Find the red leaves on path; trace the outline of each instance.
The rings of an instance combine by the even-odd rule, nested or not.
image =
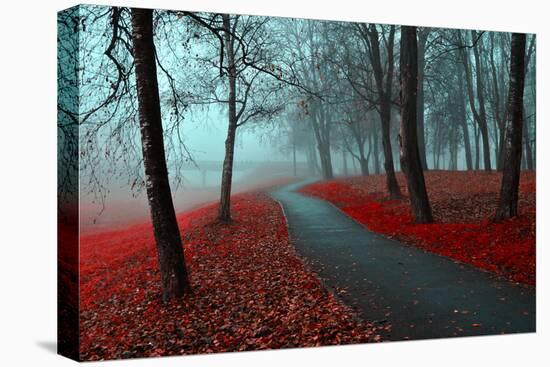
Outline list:
[[[315,183],[302,188],[302,192],[332,202],[350,216],[373,231],[422,248],[429,251],[458,260],[509,278],[515,281],[535,285],[535,239],[536,235],[535,218],[535,205],[536,201],[535,186],[536,178],[534,172],[523,172],[520,179],[519,216],[501,223],[492,222],[498,200],[501,173],[446,171],[430,171],[425,173],[427,189],[436,222],[432,224],[415,224],[412,219],[408,199],[396,200],[389,200],[385,194],[385,175],[349,178]],[[406,194],[406,186],[403,175],[399,174],[398,179],[402,192]]]
[[[264,349],[364,342],[379,339],[371,325],[354,319],[351,311],[336,300],[332,294],[326,292],[315,275],[310,272],[296,255],[289,241],[286,225],[279,205],[265,194],[257,192],[238,195],[233,198],[232,213],[234,220],[231,224],[216,224],[217,205],[210,205],[179,216],[178,220],[185,246],[185,254],[194,293],[167,305],[161,303],[155,248],[150,224],[137,225],[124,230],[88,235],[81,238],[80,260],[81,326],[81,358],[88,360]]]

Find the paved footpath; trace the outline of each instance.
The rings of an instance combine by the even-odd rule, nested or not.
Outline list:
[[[355,309],[366,319],[385,325],[391,325],[391,329],[384,336],[386,340],[396,340],[527,332],[534,332],[536,306],[534,288],[517,285],[483,271],[387,238],[369,231],[328,202],[300,194],[295,191],[313,180],[288,185],[273,192],[272,196],[281,203],[288,223],[291,239],[297,251],[320,277],[328,288],[332,290],[347,304]]]

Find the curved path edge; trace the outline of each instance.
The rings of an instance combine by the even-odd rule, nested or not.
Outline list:
[[[278,188],[270,194],[281,204],[286,218],[291,240],[297,252],[338,296],[367,320],[391,326],[383,336],[385,340],[417,339],[532,332],[536,332],[536,302],[535,289],[513,283],[473,267],[384,237],[368,230],[327,201],[299,194],[296,190],[315,181],[311,179]]]

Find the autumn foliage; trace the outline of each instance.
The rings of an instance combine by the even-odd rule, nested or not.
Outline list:
[[[235,195],[232,202],[233,223],[221,224],[215,221],[217,205],[210,205],[178,216],[193,293],[166,305],[162,304],[154,241],[150,224],[135,225],[123,230],[89,234],[81,238],[80,257],[81,359],[88,360],[233,351],[355,343],[379,340],[374,327],[355,318],[351,311],[323,288],[319,280],[296,255],[290,243],[284,217],[278,204],[262,192]]]
[[[415,224],[412,219],[408,199],[389,200],[384,192],[385,177],[381,175],[340,179],[315,183],[302,188],[302,192],[332,202],[347,214],[373,231],[424,249],[486,270],[519,282],[534,285],[536,280],[535,263],[535,237],[536,233],[535,216],[535,172],[525,172],[521,173],[519,204],[519,216],[499,223],[492,223],[498,199],[501,174],[497,172],[485,172],[431,171],[425,173],[427,189],[436,223],[432,224]],[[402,192],[407,193],[403,175],[397,175]]]

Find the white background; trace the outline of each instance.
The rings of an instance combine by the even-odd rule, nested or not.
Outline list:
[[[0,366],[62,366],[74,363],[55,354],[56,317],[56,12],[77,2],[55,0],[39,1],[7,0],[1,9],[0,78],[0,194]],[[240,353],[109,362],[114,365],[152,366],[213,366],[222,363],[232,366],[261,366],[302,365],[337,366],[352,364],[370,365],[475,366],[528,366],[549,364],[550,356],[546,349],[550,348],[548,308],[549,293],[548,216],[550,208],[549,193],[549,177],[545,159],[550,159],[548,140],[550,136],[548,124],[550,13],[543,0],[500,1],[464,0],[451,2],[403,0],[340,0],[329,2],[298,0],[189,0],[125,1],[96,1],[106,4],[288,16],[448,27],[531,32],[537,33],[537,74],[538,106],[537,121],[538,175],[537,298],[537,334],[450,339],[280,351]]]

